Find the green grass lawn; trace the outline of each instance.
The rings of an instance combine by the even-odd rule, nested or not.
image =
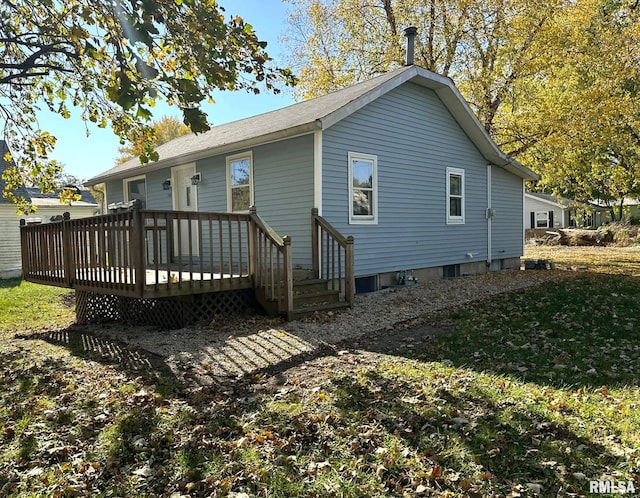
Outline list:
[[[38,330],[48,330],[67,326],[75,320],[74,308],[69,304],[72,300],[73,293],[67,289],[34,284],[16,279],[0,280],[0,334],[9,334],[17,332],[23,333]]]
[[[364,351],[317,359],[281,372],[282,387],[273,390],[264,374],[201,389],[161,389],[153,377],[117,363],[97,362],[68,348],[37,339],[13,339],[10,332],[19,328],[15,321],[2,323],[0,382],[0,488],[8,496],[168,496],[221,496],[237,493],[269,497],[314,496],[366,497],[375,496],[588,496],[590,480],[631,481],[640,493],[640,324],[640,280],[627,271],[637,254],[616,255],[622,261],[617,267],[606,258],[607,271],[567,272],[566,278],[542,287],[507,294],[424,317],[420,321],[446,331],[404,355],[387,355]],[[27,330],[41,330],[53,326],[38,312],[22,319]],[[60,300],[52,297],[51,314],[59,313],[60,325],[71,316]],[[21,292],[35,292],[24,284],[8,290],[19,304]]]

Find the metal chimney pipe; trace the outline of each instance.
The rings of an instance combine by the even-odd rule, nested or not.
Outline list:
[[[414,56],[415,38],[417,31],[417,27],[413,26],[405,28],[404,33],[407,40],[406,63],[405,65],[408,66],[414,65]]]

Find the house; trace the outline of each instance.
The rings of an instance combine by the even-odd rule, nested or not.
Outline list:
[[[577,227],[590,227],[595,228],[606,222],[608,218],[606,209],[594,204],[577,201],[559,196],[536,192],[525,192],[525,207],[526,229],[547,229]]]
[[[291,236],[294,266],[311,268],[312,253],[309,214],[313,207],[340,232],[355,238],[355,275],[358,289],[375,289],[395,283],[397,272],[411,270],[419,277],[482,272],[491,269],[518,268],[523,249],[523,184],[537,176],[500,151],[484,130],[450,79],[415,66],[407,66],[345,89],[272,112],[215,127],[205,134],[184,136],[158,147],[159,161],[141,168],[135,159],[90,179],[88,185],[104,183],[108,204],[139,199],[147,209],[246,212],[252,204],[276,232]]]
[[[62,217],[63,213],[69,212],[72,218],[83,218],[96,214],[98,205],[88,189],[77,189],[82,198],[78,201],[73,201],[71,205],[61,204],[59,198],[60,191],[56,191],[49,194],[42,194],[38,188],[22,186],[16,194],[29,200],[37,208],[35,213],[28,218],[30,223],[40,222],[47,223],[53,218]],[[25,216],[19,217],[16,213],[16,206],[0,195],[0,231],[2,231],[3,242],[0,246],[0,279],[19,277],[22,269],[21,260],[20,228],[20,219],[25,219]],[[4,189],[5,183],[2,179],[2,174],[11,165],[4,160],[4,155],[9,151],[5,141],[0,141],[0,192]]]
[[[31,280],[145,301],[133,307],[142,308],[155,298],[163,307],[168,299],[193,297],[196,306],[212,308],[214,304],[201,302],[203,294],[253,289],[263,308],[275,303],[274,311],[295,317],[296,302],[307,293],[294,291],[296,275],[310,269],[309,284],[319,277],[331,282],[331,289],[319,291],[319,300],[332,290],[351,304],[353,292],[364,292],[419,279],[448,277],[519,267],[524,244],[524,184],[538,176],[503,153],[491,139],[450,79],[411,64],[336,92],[274,111],[218,126],[205,133],[181,137],[158,147],[159,161],[143,166],[133,159],[88,180],[87,185],[103,184],[106,203],[113,208],[113,214],[70,225],[76,247],[69,248],[69,234],[55,233],[48,263],[44,252],[29,261],[25,271]],[[24,244],[35,248],[38,233],[26,226]],[[80,300],[85,310],[110,308],[104,303],[91,307],[92,294]],[[121,209],[133,202],[142,206],[142,211]],[[176,316],[174,307],[158,314]]]

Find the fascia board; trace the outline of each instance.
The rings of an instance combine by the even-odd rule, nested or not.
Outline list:
[[[144,165],[138,165],[117,171],[110,174],[96,176],[83,183],[88,186],[92,186],[107,181],[127,178],[134,174],[144,174],[166,168],[177,166],[215,156],[270,143],[307,134],[312,132],[318,129],[317,123],[314,121],[309,123],[242,141],[225,144],[173,157]]]

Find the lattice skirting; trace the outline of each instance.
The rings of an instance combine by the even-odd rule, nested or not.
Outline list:
[[[100,323],[118,321],[138,325],[154,325],[164,328],[180,328],[201,321],[211,321],[215,316],[243,315],[256,313],[259,308],[256,303],[254,294],[251,289],[184,296],[178,298],[148,299],[99,294],[85,291],[76,291],[76,317],[78,323]]]

